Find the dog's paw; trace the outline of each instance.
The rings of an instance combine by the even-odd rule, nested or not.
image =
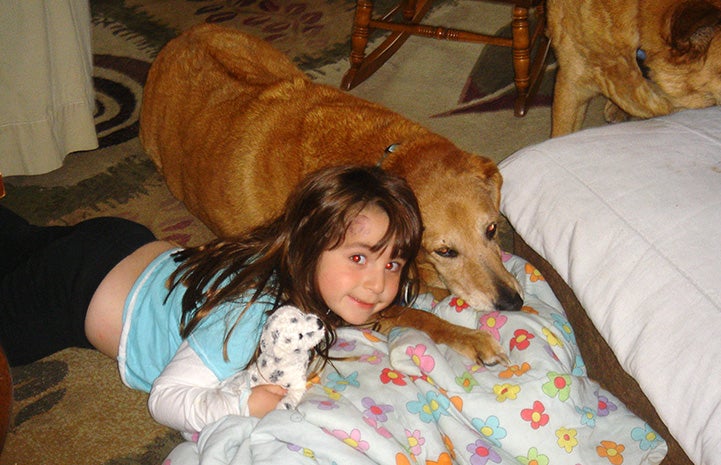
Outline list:
[[[458,340],[454,345],[454,349],[471,359],[488,366],[500,364],[506,366],[510,366],[510,360],[500,343],[493,338],[490,333],[480,330],[469,330],[459,337]]]
[[[617,123],[624,122],[630,119],[630,115],[623,110],[610,100],[607,100],[604,110],[604,118],[607,123]]]

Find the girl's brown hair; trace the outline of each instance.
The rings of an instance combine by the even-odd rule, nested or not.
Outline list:
[[[398,300],[402,291],[414,299],[417,292],[417,273],[414,262],[421,243],[422,221],[416,198],[406,181],[375,167],[351,166],[337,166],[319,170],[307,176],[289,196],[282,214],[269,222],[233,239],[213,241],[203,246],[185,249],[176,254],[176,260],[182,262],[170,279],[171,290],[181,284],[187,287],[182,300],[181,334],[186,338],[207,314],[221,303],[247,299],[246,309],[259,299],[272,302],[273,310],[284,304],[294,305],[321,318],[326,326],[325,341],[316,348],[316,354],[327,360],[329,349],[337,339],[333,329],[346,323],[328,308],[317,289],[316,270],[321,253],[342,245],[349,224],[365,206],[374,205],[384,210],[389,217],[389,226],[384,236],[374,247],[374,252],[390,246],[392,257],[406,260],[401,277]],[[244,309],[225,333],[225,348],[232,330],[243,315]]]

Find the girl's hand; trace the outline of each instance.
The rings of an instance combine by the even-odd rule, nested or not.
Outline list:
[[[251,389],[251,393],[248,399],[248,406],[250,415],[256,417],[261,418],[271,411],[275,409],[280,400],[285,396],[287,391],[280,386],[271,384],[257,385]]]

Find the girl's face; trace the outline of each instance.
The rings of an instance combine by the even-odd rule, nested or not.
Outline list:
[[[323,251],[319,260],[316,277],[319,291],[327,306],[347,323],[354,325],[366,324],[374,314],[388,307],[396,297],[405,260],[391,257],[390,247],[376,252],[371,251],[372,247],[383,237],[390,223],[387,214],[379,207],[372,205],[363,209],[349,226],[342,244],[335,249]]]

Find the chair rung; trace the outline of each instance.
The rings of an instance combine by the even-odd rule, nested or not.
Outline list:
[[[500,37],[468,31],[422,24],[409,24],[386,21],[371,20],[369,23],[369,28],[398,32],[442,40],[489,44],[493,45],[511,47],[513,39]]]

